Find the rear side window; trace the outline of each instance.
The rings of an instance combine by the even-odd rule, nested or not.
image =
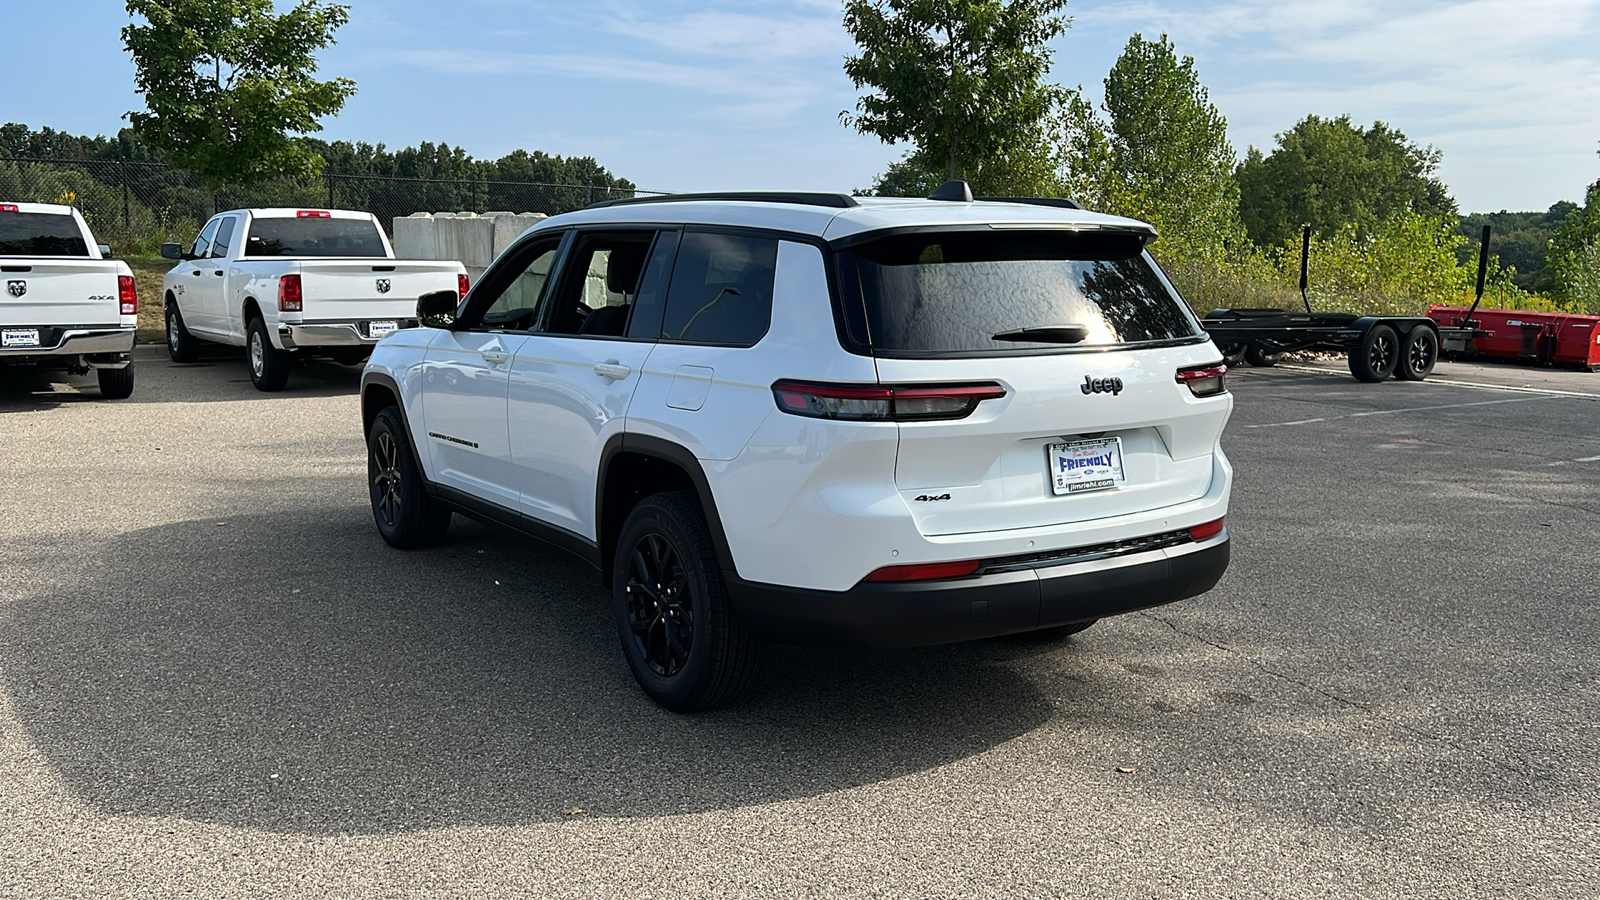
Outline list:
[[[16,256],[65,257],[85,257],[89,255],[86,242],[75,220],[69,215],[40,213],[0,212],[0,255]]]
[[[668,294],[661,336],[662,340],[692,343],[743,346],[754,345],[767,333],[770,322],[778,242],[774,239],[741,235],[687,231],[681,239]]]
[[[919,355],[1061,351],[1197,339],[1201,333],[1184,305],[1145,256],[1138,235],[1054,231],[927,232],[886,237],[840,254],[843,278],[861,303],[855,326],[848,329],[858,343],[869,344],[874,353]],[[1024,331],[1045,328],[1072,335],[1070,339],[1027,341]]]
[[[251,224],[243,255],[250,257],[290,256],[295,257],[357,257],[382,258],[387,255],[376,225],[371,219],[355,219],[298,217],[294,218],[256,218]]]
[[[238,217],[228,217],[223,219],[211,247],[210,256],[214,258],[224,258],[228,256],[231,250],[233,237]]]

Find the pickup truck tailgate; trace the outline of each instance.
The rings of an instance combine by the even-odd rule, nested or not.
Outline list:
[[[303,260],[299,262],[302,278],[303,305],[302,316],[305,321],[348,321],[414,317],[418,298],[427,293],[458,288],[457,271],[455,262],[360,260]]]
[[[119,263],[111,260],[76,259],[0,259],[0,277],[4,282],[4,290],[0,292],[0,326],[117,326],[120,319],[118,288]]]

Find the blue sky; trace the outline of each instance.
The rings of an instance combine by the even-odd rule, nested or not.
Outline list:
[[[837,117],[856,97],[839,64],[854,47],[840,24],[839,0],[562,0],[350,0],[352,20],[322,57],[324,73],[353,77],[361,90],[323,136],[404,146],[426,140],[462,145],[476,157],[495,157],[517,147],[588,156],[645,188],[672,191],[725,188],[842,190],[865,185],[901,151],[844,129]],[[1169,33],[1181,52],[1193,56],[1241,156],[1249,145],[1271,148],[1274,136],[1308,113],[1384,120],[1444,153],[1442,175],[1465,210],[1542,209],[1559,199],[1577,199],[1600,172],[1600,0],[1073,0],[1074,27],[1057,41],[1053,80],[1097,91],[1130,33]],[[2,0],[0,15],[0,119],[84,133],[114,133],[122,113],[140,106],[117,31],[127,19],[117,0]]]

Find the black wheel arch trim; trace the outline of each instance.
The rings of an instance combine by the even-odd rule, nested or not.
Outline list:
[[[597,470],[595,505],[596,535],[607,535],[605,494],[607,477],[614,457],[624,452],[653,457],[676,466],[687,475],[698,499],[722,570],[736,576],[736,567],[710,484],[699,459],[689,450],[683,446],[658,437],[628,433],[620,433],[611,437],[603,448]],[[614,548],[605,546],[602,538],[599,564],[608,581]]]

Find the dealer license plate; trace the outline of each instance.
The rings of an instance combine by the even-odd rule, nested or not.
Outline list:
[[[393,321],[374,321],[369,324],[369,336],[374,339],[380,339],[394,332],[397,328],[397,323]]]
[[[40,334],[38,329],[4,329],[0,334],[0,346],[7,347],[40,347]]]
[[[1120,438],[1100,439],[1048,444],[1047,449],[1048,472],[1055,495],[1062,495],[1113,489],[1126,483]]]

